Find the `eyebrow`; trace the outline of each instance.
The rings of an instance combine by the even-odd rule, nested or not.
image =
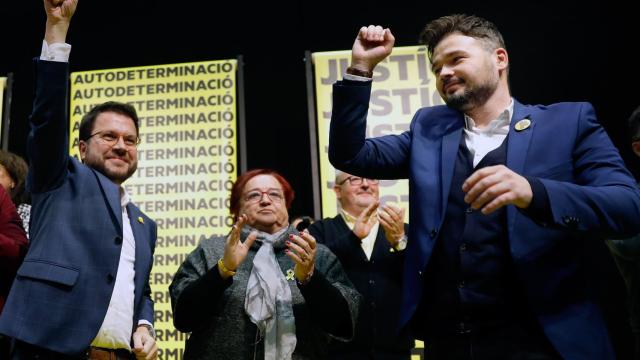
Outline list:
[[[247,192],[256,191],[264,191],[260,188],[254,188],[247,190]],[[266,188],[268,189],[264,190],[265,191],[275,190],[283,192],[283,190],[278,188]]]
[[[441,55],[440,54],[440,58],[450,58],[457,55],[464,54],[462,55],[466,55],[469,53],[462,49],[457,49]],[[435,61],[431,61],[431,70],[433,71],[435,63],[433,62]]]

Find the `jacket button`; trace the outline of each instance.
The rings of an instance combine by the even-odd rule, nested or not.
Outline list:
[[[369,284],[372,285],[376,284],[375,283],[375,281],[371,279],[370,281],[369,279]]]
[[[118,236],[114,238],[115,242],[115,243],[119,245],[122,244],[122,237]]]
[[[438,230],[434,229],[429,233],[431,234],[429,234],[431,238],[435,238],[437,235],[437,231]]]
[[[473,212],[475,210],[471,207],[468,207],[465,211],[465,213],[469,214]]]
[[[461,289],[465,287],[465,283],[464,281],[460,281],[458,285],[459,288]]]
[[[115,277],[111,274],[108,274],[107,277],[107,283],[109,283],[109,284],[113,282],[114,278]]]
[[[461,252],[463,252],[467,250],[467,246],[464,242],[463,244],[461,244],[459,248]]]

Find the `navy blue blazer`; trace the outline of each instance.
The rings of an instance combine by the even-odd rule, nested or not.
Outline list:
[[[68,155],[69,138],[67,105],[68,93],[68,64],[35,60],[36,79],[34,107],[30,120],[31,129],[28,140],[30,163],[28,184],[32,193],[30,247],[23,264],[19,269],[0,321],[0,332],[16,339],[64,354],[76,355],[85,351],[97,334],[104,319],[113,290],[119,263],[123,234],[119,187],[99,172],[82,164]],[[153,303],[150,297],[149,275],[151,270],[156,237],[156,224],[132,204],[127,207],[135,242],[135,269],[134,328],[141,318],[153,323]]]
[[[525,290],[529,305],[536,315],[547,336],[560,354],[566,359],[608,359],[614,357],[600,311],[588,295],[575,249],[580,246],[587,233],[608,236],[630,235],[640,232],[640,192],[614,146],[597,120],[592,106],[587,103],[561,103],[548,106],[516,104],[509,132],[506,166],[520,175],[539,178],[546,190],[551,211],[548,223],[536,222],[513,206],[507,206],[508,238],[514,266]],[[408,178],[410,195],[410,239],[405,256],[401,328],[409,324],[423,295],[428,297],[429,289],[423,289],[423,273],[429,261],[445,214],[459,141],[464,125],[464,114],[444,106],[422,108],[415,115],[407,132],[365,140],[366,122],[370,93],[370,84],[344,81],[335,84],[333,90],[333,109],[330,130],[329,155],[331,163],[338,169],[364,177],[385,179]],[[531,126],[523,131],[514,131],[514,125],[523,118],[531,120]]]

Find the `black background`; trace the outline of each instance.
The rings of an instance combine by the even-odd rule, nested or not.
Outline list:
[[[640,101],[637,89],[639,82],[637,49],[640,32],[633,0],[624,4],[611,1],[500,2],[482,1],[320,1],[290,0],[266,2],[224,1],[211,2],[151,0],[128,0],[117,2],[81,0],[71,27],[68,42],[72,44],[71,71],[77,71],[234,58],[241,53],[244,58],[248,151],[248,168],[269,167],[280,171],[292,184],[297,193],[290,215],[312,214],[311,182],[304,56],[304,50],[323,51],[350,49],[360,25],[377,24],[392,28],[398,46],[416,45],[418,36],[426,22],[440,16],[458,12],[480,15],[496,23],[505,38],[511,62],[510,78],[512,93],[520,102],[546,104],[562,101],[589,101],[594,105],[600,120],[636,176],[640,176],[640,162],[630,151],[626,120]],[[27,121],[32,99],[32,79],[31,59],[40,53],[45,19],[41,0],[19,0],[0,6],[0,74],[14,72],[15,82],[11,115],[10,150],[25,156]],[[614,272],[610,259],[594,260],[594,273]],[[620,287],[619,279],[610,280],[603,277],[603,294]],[[613,313],[624,306],[613,306]]]

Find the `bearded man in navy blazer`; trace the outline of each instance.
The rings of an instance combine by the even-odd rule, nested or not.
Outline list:
[[[430,359],[610,359],[614,357],[601,312],[591,299],[578,254],[583,242],[606,236],[631,235],[640,231],[640,192],[588,103],[562,103],[546,106],[521,104],[511,97],[508,82],[509,59],[502,36],[493,23],[475,16],[453,15],[437,19],[426,25],[423,35],[439,93],[448,105],[419,109],[406,133],[365,140],[367,114],[374,66],[390,54],[395,40],[390,30],[375,25],[361,28],[353,46],[351,64],[343,80],[334,84],[329,156],[335,168],[363,177],[385,179],[408,178],[410,191],[410,239],[405,254],[400,328],[409,326],[417,337],[425,340],[425,350]]]
[[[135,110],[129,105],[110,102],[97,106],[83,118],[80,127],[80,152],[83,164],[68,155],[69,132],[67,108],[70,46],[65,41],[70,20],[76,9],[77,0],[43,0],[47,16],[46,31],[41,58],[35,61],[36,81],[34,107],[30,120],[31,129],[28,141],[30,164],[28,184],[32,193],[31,244],[23,264],[19,269],[0,321],[0,332],[15,339],[12,359],[127,359],[131,358],[152,359],[156,357],[157,348],[153,334],[153,305],[150,295],[149,278],[156,238],[156,225],[133,204],[121,184],[135,172],[137,164],[138,120]]]

